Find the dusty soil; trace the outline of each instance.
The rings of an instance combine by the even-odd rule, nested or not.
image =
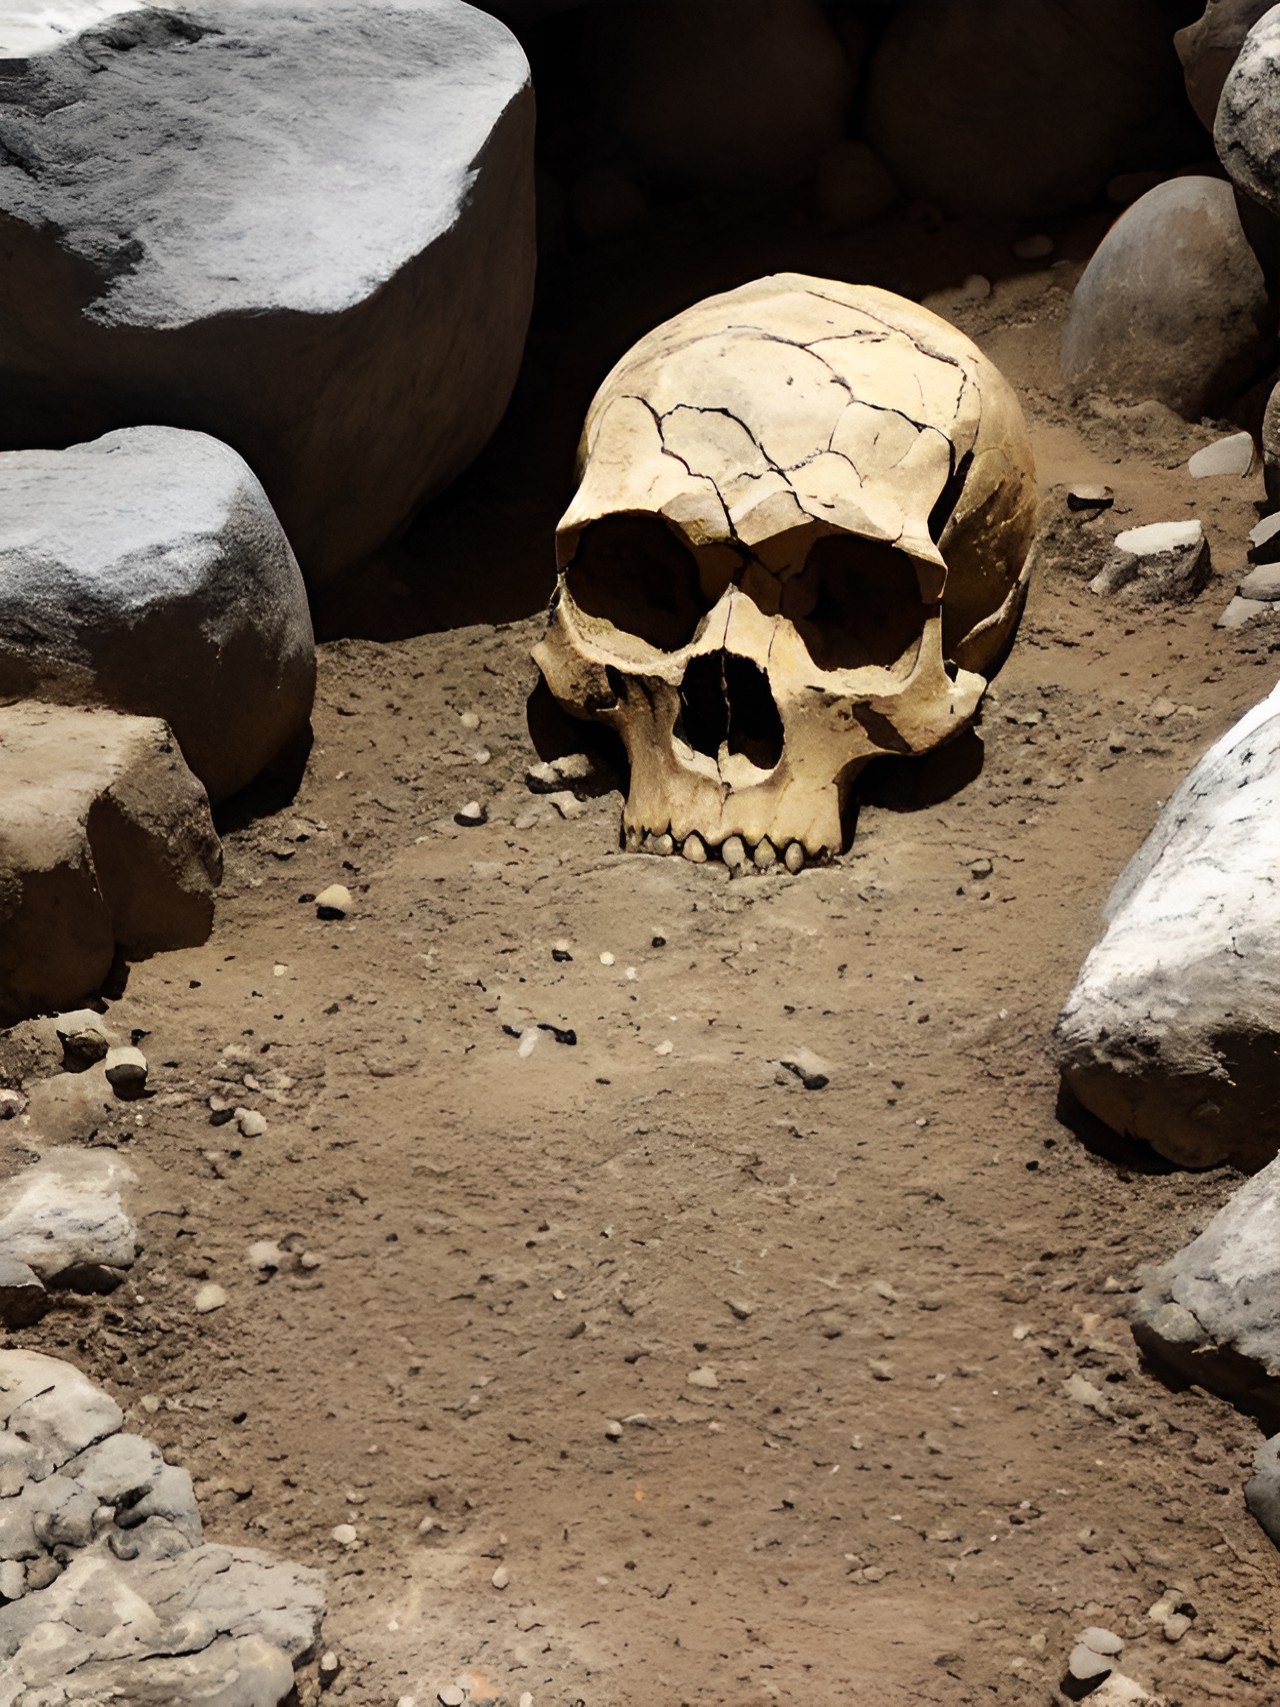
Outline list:
[[[1099,225],[1058,233],[1065,266],[1011,273],[1008,233],[969,236],[906,217],[867,247],[822,240],[787,218],[740,227],[726,213],[718,230],[672,222],[658,241],[558,263],[545,281],[527,377],[499,441],[476,471],[359,590],[327,600],[315,748],[297,797],[228,828],[228,878],[209,945],[135,966],[115,1013],[146,1032],[155,1093],[98,1134],[127,1152],[143,1180],[145,1255],[114,1297],[70,1305],[13,1338],[83,1362],[196,1479],[212,1538],[258,1544],[328,1572],[337,1697],[381,1707],[462,1681],[475,1701],[555,1703],[1049,1703],[1078,1629],[1099,1622],[1127,1638],[1124,1670],[1177,1703],[1275,1703],[1277,1557],[1242,1505],[1257,1427],[1202,1391],[1173,1392],[1139,1364],[1122,1313],[1139,1274],[1199,1228],[1237,1183],[1231,1174],[1183,1175],[1060,1118],[1046,1043],[1112,881],[1193,759],[1272,684],[1280,627],[1218,632],[1262,482],[1190,482],[1184,459],[1214,435],[1155,410],[1069,410],[1059,392],[1056,339],[1072,281]],[[697,295],[780,265],[934,291],[981,267],[998,282],[991,298],[936,297],[1020,387],[1034,428],[1046,505],[1041,564],[1026,620],[976,736],[937,760],[871,778],[852,853],[825,870],[732,882],[724,870],[619,853],[616,790],[567,821],[527,791],[529,654],[550,580],[550,532],[570,479],[574,432],[591,386],[636,333]],[[1218,573],[1194,607],[1138,612],[1090,595],[1086,575],[1119,527],[1194,513],[1205,519]],[[1082,477],[1114,485],[1116,509],[1094,521],[1066,512],[1062,486]],[[253,1141],[210,1123],[210,1094],[261,1108],[269,1130]],[[1170,1584],[1196,1615],[1175,1647],[1143,1615]],[[828,1087],[811,1092],[776,1063],[802,1045],[831,1063]],[[356,894],[352,918],[323,922],[307,898],[337,880]],[[292,1253],[269,1279],[254,1274],[246,1248],[267,1237]],[[521,1055],[512,1031],[537,1021],[575,1033]],[[205,1277],[226,1286],[228,1306],[197,1317],[193,1297]],[[1093,1410],[1063,1392],[1078,1371],[1106,1396]],[[462,830],[451,815],[479,797],[489,823]]]

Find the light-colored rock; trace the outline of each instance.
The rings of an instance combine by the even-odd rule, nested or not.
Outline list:
[[[1273,1161],[1239,1188],[1198,1237],[1157,1270],[1129,1305],[1134,1336],[1143,1349],[1201,1386],[1218,1392],[1256,1414],[1276,1415],[1280,1400],[1280,1246],[1275,1233],[1280,1217],[1280,1161]],[[1276,1149],[1275,1134],[1260,1135],[1253,1149]]]
[[[1114,502],[1114,490],[1105,484],[1091,483],[1078,483],[1070,488],[1067,493],[1067,506],[1073,510],[1097,513],[1112,506]]]
[[[294,1690],[294,1663],[315,1651],[323,1607],[323,1585],[316,1573],[275,1562],[252,1550],[205,1545],[189,1472],[166,1464],[154,1444],[121,1430],[120,1409],[73,1368],[41,1354],[0,1350],[0,1596],[0,1694],[2,1707],[93,1707],[107,1701],[144,1707],[273,1707]]]
[[[818,0],[624,0],[594,11],[586,22],[585,48],[588,79],[600,119],[618,132],[640,172],[657,184],[703,188],[742,179],[789,183],[809,176],[822,154],[842,138],[853,91],[852,70]]]
[[[472,460],[503,413],[522,353],[533,279],[532,98],[525,56],[502,24],[457,0],[199,1],[188,11],[120,10],[105,29],[93,0],[67,0],[39,55],[39,75],[10,73],[1,135],[0,208],[6,217],[6,335],[0,366],[3,447],[69,442],[154,419],[211,433],[239,451],[262,481],[309,579],[322,581],[369,554]]]
[[[76,1068],[101,1062],[116,1039],[102,1016],[92,1009],[81,1009],[57,1017],[56,1032],[66,1062]]]
[[[1268,604],[1280,600],[1280,561],[1260,565],[1247,573],[1239,585],[1238,596],[1243,600]]]
[[[1237,595],[1232,598],[1215,623],[1216,628],[1224,630],[1238,630],[1268,610],[1267,602]]]
[[[314,687],[314,645],[305,588],[293,554],[254,474],[236,453],[204,434],[149,425],[57,451],[22,450],[0,455],[0,695],[105,707],[168,722],[188,764],[216,803],[246,785],[307,731]]]
[[[1249,562],[1257,564],[1269,564],[1280,561],[1280,512],[1266,516],[1258,522],[1250,532],[1247,554]]]
[[[1082,1681],[1087,1681],[1093,1678],[1106,1675],[1116,1668],[1114,1658],[1099,1653],[1087,1644],[1077,1643],[1071,1651],[1068,1663],[1068,1670],[1071,1676]]]
[[[1274,317],[1261,266],[1245,236],[1230,185],[1216,179],[1188,176],[1161,183],[1128,208],[1107,233],[1077,284],[1063,332],[1061,365],[1069,389],[1076,397],[1094,391],[1119,401],[1158,400],[1191,421],[1226,408],[1265,370],[1275,348]]]
[[[130,1267],[137,1256],[137,1232],[121,1200],[121,1192],[134,1181],[133,1173],[112,1150],[51,1149],[45,1152],[40,1161],[0,1183],[0,1258],[29,1266],[47,1284],[98,1289],[113,1283],[113,1272]]]
[[[1259,1446],[1254,1458],[1253,1475],[1244,1488],[1245,1502],[1251,1513],[1276,1546],[1280,1548],[1280,1435],[1273,1435]]]
[[[193,1299],[193,1307],[197,1314],[210,1314],[224,1307],[228,1302],[228,1294],[223,1287],[215,1283],[206,1283],[198,1288]]]
[[[141,1050],[133,1046],[117,1046],[109,1050],[103,1062],[103,1071],[108,1082],[119,1096],[133,1096],[139,1094],[147,1083],[148,1073],[147,1059]]]
[[[1213,132],[1216,152],[1235,186],[1274,215],[1280,214],[1280,144],[1274,119],[1280,97],[1280,12],[1272,5],[1250,29],[1224,81],[1214,121]]]
[[[1174,42],[1183,70],[1188,97],[1202,123],[1212,133],[1223,86],[1248,33],[1276,0],[1206,0],[1202,18],[1174,33]]]
[[[1181,97],[1176,59],[1170,49],[1167,21],[1152,0],[1131,0],[1108,12],[1105,45],[1100,41],[1094,0],[905,0],[891,11],[867,72],[866,136],[905,191],[952,211],[1018,220],[1038,220],[1099,195],[1109,179],[1126,166],[1150,166],[1161,157],[1168,112]]]
[[[1188,461],[1188,471],[1194,478],[1223,477],[1243,478],[1252,473],[1257,466],[1257,455],[1252,435],[1247,432],[1240,432],[1220,439],[1194,453]]]
[[[1150,524],[1123,531],[1115,537],[1113,556],[1088,585],[1094,593],[1109,597],[1122,593],[1128,603],[1188,602],[1207,585],[1211,567],[1209,545],[1199,520]]]
[[[28,1081],[30,1129],[45,1143],[59,1145],[80,1143],[92,1139],[117,1107],[117,1099],[108,1082],[102,1064],[81,1071],[62,1072]]]
[[[1177,1163],[1201,1167],[1227,1160],[1255,1168],[1275,1155],[1279,1136],[1271,1113],[1280,1094],[1280,896],[1275,883],[1275,826],[1280,808],[1280,695],[1278,688],[1213,745],[1167,802],[1150,836],[1119,877],[1104,910],[1105,932],[1086,960],[1055,1031],[1055,1050],[1067,1084],[1083,1104],[1115,1130],[1143,1140]]]
[[[1264,470],[1264,482],[1268,501],[1273,508],[1280,508],[1280,383],[1271,390],[1264,412],[1260,433]]]
[[[338,919],[345,918],[353,908],[353,899],[349,890],[345,885],[336,883],[326,887],[315,896],[315,905],[317,913],[321,918]]]
[[[207,797],[183,762],[165,726],[156,720],[19,702],[0,711],[0,966],[0,1024],[43,1010],[69,1008],[100,986],[119,947],[128,955],[202,943],[212,926],[213,888],[221,876],[221,850],[210,819]]]

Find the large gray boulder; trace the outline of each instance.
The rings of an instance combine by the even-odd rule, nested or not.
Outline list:
[[[1157,1271],[1129,1305],[1134,1336],[1147,1353],[1196,1384],[1217,1391],[1275,1428],[1280,1428],[1280,1188],[1280,1162],[1274,1162],[1240,1188],[1197,1237]]]
[[[132,1172],[111,1149],[51,1148],[44,1150],[39,1161],[0,1183],[0,1257],[29,1267],[44,1283],[93,1290],[106,1289],[118,1273],[132,1266],[138,1249],[137,1233],[120,1195],[135,1180]]]
[[[0,1352],[0,1707],[40,1703],[92,1707],[108,1701],[139,1707],[272,1707],[294,1692],[294,1664],[314,1653],[325,1603],[319,1574],[272,1559],[254,1550],[205,1544],[189,1472],[167,1464],[152,1442],[120,1430],[124,1419],[115,1403],[66,1363],[29,1351]]]
[[[258,481],[238,454],[204,434],[154,426],[121,431],[63,450],[0,453],[0,695],[92,705],[166,720],[185,758],[215,803],[244,787],[306,732],[314,693],[314,645],[306,590],[292,552]]]
[[[1062,337],[1063,377],[1076,395],[1095,391],[1118,401],[1158,400],[1190,420],[1225,408],[1265,371],[1275,352],[1275,317],[1261,266],[1244,233],[1231,185],[1215,178],[1183,177],[1157,185],[1128,208],[1105,236],[1076,286]]]
[[[1223,85],[1214,123],[1214,139],[1217,153],[1236,186],[1275,215],[1280,213],[1280,6],[1272,5],[1248,33]]]
[[[1205,127],[1212,133],[1223,86],[1249,31],[1272,5],[1275,0],[1206,0],[1202,17],[1174,34],[1174,43],[1182,64],[1187,93],[1192,105]]]
[[[821,156],[843,138],[855,82],[845,52],[816,0],[630,0],[596,9],[587,22],[585,44],[590,83],[600,119],[621,135],[631,164],[649,181],[686,188],[704,188],[740,180],[789,183],[812,175]]]
[[[184,10],[108,9],[94,0],[70,0],[0,26],[0,220],[6,264],[0,277],[0,448],[57,447],[151,420],[206,431],[240,451],[263,483],[309,579],[321,582],[378,547],[474,458],[503,413],[521,358],[533,280],[532,97],[523,50],[500,22],[456,0],[197,0]]]
[[[909,192],[956,212],[1011,219],[1043,218],[1098,196],[1111,176],[1127,168],[1158,166],[1168,151],[1170,116],[1181,102],[1179,69],[1162,8],[1153,0],[1125,0],[1121,6],[1100,0],[902,0],[890,16],[867,72],[866,135],[896,181]]]
[[[1105,907],[1105,932],[1087,958],[1055,1029],[1055,1052],[1066,1084],[1082,1104],[1116,1131],[1142,1140],[1176,1163],[1196,1167],[1228,1161],[1252,1169],[1272,1160],[1280,1146],[1275,1110],[1280,1100],[1280,886],[1276,882],[1276,850],[1280,837],[1280,693],[1279,687],[1210,748],[1166,804],[1151,835],[1123,871]]]
[[[42,1012],[67,1010],[101,987],[118,948],[134,956],[204,942],[213,924],[213,890],[221,876],[221,848],[211,821],[206,793],[189,771],[163,722],[106,712],[22,702],[0,708],[0,1026]]]

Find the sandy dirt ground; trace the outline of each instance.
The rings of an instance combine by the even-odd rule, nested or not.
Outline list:
[[[211,1539],[260,1545],[328,1573],[337,1698],[382,1707],[461,1684],[472,1701],[614,1704],[1051,1703],[1077,1631],[1101,1623],[1126,1638],[1123,1670],[1183,1707],[1275,1703],[1278,1559],[1242,1504],[1258,1428],[1200,1389],[1174,1393],[1139,1362],[1122,1313],[1140,1275],[1198,1230],[1238,1182],[1228,1171],[1188,1176],[1059,1114],[1047,1040],[1114,879],[1193,760],[1274,682],[1280,626],[1215,631],[1242,567],[1262,480],[1190,482],[1185,458],[1216,434],[1155,409],[1068,409],[1056,367],[1057,337],[1073,280],[1101,226],[1057,232],[1063,264],[1018,269],[1006,233],[978,239],[905,216],[869,241],[824,241],[787,218],[709,228],[706,212],[649,240],[548,268],[525,380],[492,451],[361,586],[325,601],[315,745],[298,793],[228,823],[226,884],[211,942],[134,967],[115,1019],[145,1032],[155,1091],[99,1131],[140,1173],[145,1251],[130,1283],[109,1298],[77,1301],[11,1338],[81,1362],[195,1478]],[[696,296],[782,266],[927,292],[1000,363],[1025,398],[1045,497],[1038,575],[1021,633],[974,736],[936,758],[870,776],[852,852],[824,870],[730,882],[726,870],[618,852],[619,792],[591,798],[570,821],[528,790],[525,706],[577,425],[593,384],[635,335]],[[1119,527],[1193,514],[1206,523],[1216,575],[1193,607],[1139,611],[1097,599],[1085,584]],[[1065,509],[1065,483],[1110,482],[1116,508],[1092,521]],[[1144,1615],[1170,1587],[1195,1618],[1175,1646]],[[211,1123],[210,1095],[260,1108],[265,1135]],[[827,1087],[811,1091],[777,1063],[805,1046],[830,1064]],[[336,880],[354,892],[352,917],[321,921],[309,897]],[[254,1273],[245,1253],[266,1238],[289,1253],[274,1275]],[[230,1294],[214,1315],[192,1308],[206,1278]],[[1104,1396],[1090,1408],[1064,1390],[1078,1372]],[[978,268],[996,281],[989,298],[955,288]],[[489,822],[462,829],[452,814],[476,798]],[[537,1023],[546,1029],[529,1055],[511,1034]]]

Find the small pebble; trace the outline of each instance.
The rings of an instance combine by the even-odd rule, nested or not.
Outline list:
[[[532,1692],[526,1691],[520,1695],[518,1707],[534,1707],[534,1698]]]
[[[562,790],[549,794],[549,802],[563,820],[569,821],[580,817],[585,809],[582,803],[572,791]]]
[[[207,1283],[197,1290],[192,1304],[197,1314],[211,1313],[225,1306],[228,1301],[228,1295],[223,1287],[214,1283]]]
[[[331,1679],[335,1677],[340,1669],[340,1662],[337,1655],[331,1650],[327,1650],[321,1657],[319,1661],[319,1671],[322,1679]]]
[[[1083,1643],[1077,1643],[1073,1648],[1069,1657],[1068,1670],[1071,1676],[1082,1682],[1105,1676],[1115,1669],[1114,1657],[1101,1655],[1094,1649]]]
[[[459,720],[462,727],[469,731],[475,731],[481,726],[481,720],[478,714],[473,710],[468,710],[460,713]]]
[[[478,801],[473,800],[467,803],[454,814],[454,821],[462,827],[479,827],[487,822],[487,809]]]
[[[719,1383],[714,1370],[708,1366],[701,1366],[688,1373],[687,1380],[688,1385],[704,1389],[718,1389]]]
[[[234,1119],[242,1135],[247,1138],[254,1138],[263,1136],[267,1130],[266,1118],[258,1111],[238,1106],[234,1112]]]
[[[1186,1614],[1173,1612],[1163,1621],[1163,1633],[1165,1640],[1171,1643],[1178,1643],[1191,1627],[1192,1621]]]
[[[351,893],[345,885],[334,883],[315,895],[315,905],[317,917],[327,920],[343,919],[349,914],[353,905]]]
[[[621,1423],[615,1420],[608,1423],[605,1429],[605,1433],[608,1438],[615,1440],[621,1438],[624,1432]]]
[[[19,1091],[12,1089],[0,1089],[0,1121],[15,1118],[25,1112],[27,1105],[27,1097]]]
[[[1079,484],[1070,488],[1067,494],[1067,504],[1070,509],[1080,511],[1098,511],[1112,507],[1114,501],[1114,491],[1110,486],[1103,484]]]
[[[258,1272],[279,1270],[283,1264],[284,1258],[278,1243],[270,1240],[261,1240],[253,1243],[248,1247],[247,1260],[250,1267]]]
[[[493,1587],[498,1590],[505,1590],[509,1585],[511,1579],[509,1569],[504,1565],[500,1565],[494,1571],[491,1580]]]
[[[599,957],[600,963],[604,966],[609,967],[614,965],[616,958],[612,952],[606,950],[602,952]]]
[[[655,1055],[662,1056],[669,1056],[673,1051],[673,1043],[669,1040],[665,1040],[654,1048]]]
[[[463,1690],[455,1686],[448,1686],[439,1690],[437,1697],[441,1707],[463,1707],[465,1696]]]
[[[343,1523],[334,1527],[331,1531],[331,1539],[344,1548],[349,1548],[355,1545],[358,1539],[357,1532],[354,1526],[348,1523]]]

